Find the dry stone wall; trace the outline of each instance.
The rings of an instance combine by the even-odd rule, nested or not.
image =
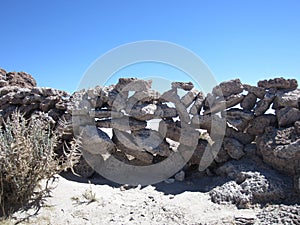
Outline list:
[[[200,91],[196,90],[191,82],[173,82],[169,90],[163,93],[151,89],[152,81],[133,78],[120,78],[118,84],[104,87],[97,86],[91,89],[78,91],[71,95],[63,91],[50,88],[44,88],[36,87],[36,83],[33,77],[23,72],[7,72],[1,68],[0,73],[0,109],[1,121],[7,119],[12,112],[17,109],[24,113],[29,118],[42,119],[61,135],[61,142],[57,152],[61,149],[63,142],[70,142],[77,132],[85,132],[83,144],[88,144],[90,153],[95,154],[108,151],[120,160],[129,164],[142,166],[156,163],[165,159],[177,149],[179,145],[186,146],[197,146],[187,165],[191,166],[199,164],[207,147],[211,149],[211,153],[214,157],[209,166],[214,167],[219,167],[229,160],[239,160],[247,156],[260,157],[265,162],[281,172],[294,176],[299,176],[300,172],[300,91],[296,79],[287,79],[281,78],[259,81],[257,86],[242,84],[239,79],[222,82],[206,95]],[[159,119],[158,129],[152,129],[148,126],[153,119]],[[89,132],[88,126],[95,126],[99,128],[94,132]],[[112,134],[106,133],[103,128],[112,128]],[[178,88],[186,93],[182,96],[178,96]],[[215,151],[220,144],[222,148],[214,155]],[[274,109],[274,113],[268,113],[269,109]]]

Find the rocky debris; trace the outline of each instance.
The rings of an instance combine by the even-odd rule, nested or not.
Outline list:
[[[281,77],[282,78],[278,78],[272,79],[259,81],[258,83],[258,87],[260,87],[268,89],[274,88],[279,89],[288,89],[292,90],[297,88],[298,86],[297,80],[295,79],[285,79]]]
[[[248,208],[257,203],[259,204],[263,204],[267,202],[279,202],[288,197],[289,192],[292,187],[291,179],[279,174],[273,170],[264,168],[253,161],[249,159],[245,160],[227,162],[216,170],[217,175],[228,177],[229,181],[213,189],[209,192],[212,201],[219,204],[230,203],[237,205],[240,208]]]
[[[294,225],[298,225],[300,222],[300,205],[297,204],[293,205],[285,205],[279,204],[281,205],[270,205],[266,207],[256,215],[257,217],[257,221],[255,224],[273,225],[273,224]]]
[[[264,161],[265,162],[278,170],[290,175],[300,174],[300,165],[299,161],[300,157],[300,135],[296,132],[295,127],[283,128],[277,129],[273,127],[267,127],[263,135],[257,137],[256,143],[259,153],[261,154]]]
[[[160,93],[154,90],[145,90],[147,91],[143,91],[135,92],[128,100],[128,102],[133,102],[134,105],[138,101],[143,103],[145,102],[149,102],[158,101],[161,95]]]
[[[217,96],[223,96],[225,97],[236,94],[240,94],[243,90],[243,86],[240,80],[238,79],[234,79],[236,80],[232,80],[225,82],[220,83],[219,85],[213,88],[212,93]]]
[[[193,89],[194,88],[194,84],[191,82],[172,82],[171,85],[172,89],[174,88],[178,88],[182,89],[186,91],[189,91]]]
[[[284,107],[288,107],[299,108],[300,104],[300,89],[295,89],[297,90],[290,91],[282,90],[278,90],[276,94],[276,98],[274,100],[273,108],[276,109]]]
[[[278,122],[278,125],[281,127],[286,127],[290,125],[293,125],[296,121],[300,120],[300,110],[296,108],[286,107],[285,108],[279,109],[276,113],[277,118]]]

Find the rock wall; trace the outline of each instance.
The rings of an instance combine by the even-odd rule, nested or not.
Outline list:
[[[196,150],[187,165],[191,166],[199,164],[207,147],[211,149],[212,155],[218,144],[221,148],[209,167],[219,167],[229,160],[238,160],[244,157],[258,157],[279,171],[297,177],[300,173],[300,92],[298,88],[297,80],[280,78],[259,81],[257,86],[243,84],[237,79],[221,83],[205,96],[202,92],[195,89],[193,83],[173,82],[168,92],[160,93],[151,89],[152,81],[141,80],[134,78],[121,78],[117,84],[105,87],[98,86],[92,89],[78,91],[71,95],[63,91],[47,88],[36,87],[36,82],[30,75],[22,72],[9,73],[0,69],[0,114],[2,119],[7,119],[12,112],[17,109],[24,113],[28,118],[41,118],[51,124],[52,128],[60,133],[61,141],[57,151],[59,152],[64,141],[69,142],[77,132],[85,132],[85,142],[90,146],[98,146],[87,150],[95,155],[102,151],[108,151],[120,160],[133,165],[147,165],[156,163],[165,159],[181,145],[186,146],[196,146]],[[148,126],[155,119],[159,120],[158,130],[152,129]],[[87,128],[95,125],[99,128],[96,133],[89,132]],[[112,128],[112,134],[106,133],[102,128]],[[182,96],[178,96],[178,89],[182,89],[186,93]],[[267,113],[268,109],[273,109],[274,113]],[[208,133],[202,132],[206,129]],[[222,133],[225,135],[223,140]]]

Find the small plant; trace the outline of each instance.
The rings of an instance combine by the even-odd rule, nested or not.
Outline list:
[[[94,192],[93,192],[90,181],[89,182],[89,188],[85,190],[85,192],[81,195],[83,196],[75,196],[71,198],[71,200],[76,202],[76,204],[90,204],[90,203],[98,201],[96,197],[96,193]],[[83,200],[80,199],[84,198],[83,199]]]
[[[68,149],[64,157],[58,157],[54,151],[57,144],[58,137],[55,133],[51,131],[50,126],[39,120],[27,120],[19,112],[15,112],[9,119],[0,126],[0,217],[9,216],[12,212],[25,206],[39,205],[41,201],[50,190],[48,186],[48,182],[55,174],[72,167],[75,161],[75,157],[73,153],[77,152],[78,144],[75,140]],[[45,187],[40,187],[39,182],[44,179],[47,181]]]

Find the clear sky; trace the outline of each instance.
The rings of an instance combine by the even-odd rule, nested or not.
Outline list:
[[[0,0],[0,26],[1,30],[0,41],[0,66],[8,71],[24,71],[33,75],[36,79],[39,86],[48,86],[72,92],[76,89],[83,74],[97,58],[113,48],[129,42],[145,40],[160,40],[172,42],[185,47],[197,54],[209,67],[219,82],[238,77],[245,83],[255,84],[259,79],[283,76],[290,78],[300,78],[300,0],[193,0],[178,1],[160,0],[105,0],[86,1],[82,0]]]

